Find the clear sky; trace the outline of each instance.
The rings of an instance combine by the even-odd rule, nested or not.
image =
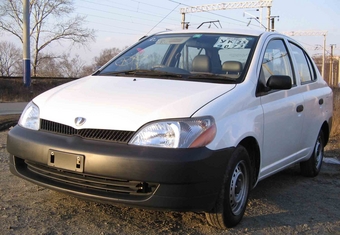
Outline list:
[[[88,49],[82,48],[73,48],[70,52],[79,54],[88,62],[100,53],[101,49],[116,47],[121,48],[131,45],[144,35],[168,29],[181,29],[181,19],[180,8],[184,7],[226,2],[239,2],[236,0],[227,0],[223,1],[213,0],[75,0],[74,5],[76,10],[75,14],[86,16],[85,26],[96,30],[96,42],[90,44]],[[327,50],[330,51],[330,44],[338,44],[334,54],[340,55],[340,0],[273,0],[271,12],[271,16],[279,16],[275,21],[275,29],[280,32],[299,31],[303,30],[328,31],[327,36]],[[201,13],[194,13],[186,14],[186,21],[190,23],[190,28],[197,28],[202,22],[219,20],[222,28],[247,28],[265,30],[254,20],[247,26],[251,16],[260,17],[260,12],[255,9],[236,9],[232,10],[216,11]],[[322,50],[315,50],[316,45],[323,45],[323,36],[295,36],[294,38],[304,45],[311,54],[315,54],[322,53]],[[52,51],[57,49],[58,53],[67,48],[67,44],[63,42],[62,46],[56,45],[47,49]],[[266,26],[266,20],[267,10],[265,7],[262,12],[262,23]],[[208,24],[202,27],[208,27]],[[217,26],[211,25],[212,28]]]

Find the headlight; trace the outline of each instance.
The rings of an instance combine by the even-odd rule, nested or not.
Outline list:
[[[215,136],[216,132],[216,127],[214,119],[211,117],[202,117],[200,118],[195,118],[181,119],[160,121],[147,124],[138,131],[134,136],[129,143],[135,145],[148,146],[170,148],[189,148],[205,146],[211,142]]]
[[[34,130],[38,130],[39,128],[40,113],[39,110],[38,106],[36,106],[33,102],[29,102],[31,103],[28,103],[21,116],[18,123],[22,127]]]

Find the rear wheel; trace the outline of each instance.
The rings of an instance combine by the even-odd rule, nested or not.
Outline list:
[[[308,177],[314,177],[318,175],[321,169],[323,159],[324,155],[324,135],[322,131],[322,129],[319,134],[316,142],[314,148],[314,150],[310,158],[306,161],[300,163],[301,174]]]
[[[225,229],[236,226],[241,220],[244,214],[246,207],[248,199],[250,188],[250,162],[248,153],[246,149],[242,146],[238,146],[232,155],[225,174],[221,192],[215,206],[211,212],[206,213],[206,217],[210,225],[223,229]]]

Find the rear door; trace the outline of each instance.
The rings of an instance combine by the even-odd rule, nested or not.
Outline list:
[[[304,112],[306,116],[302,126],[302,131],[301,148],[307,151],[307,157],[309,157],[313,150],[314,145],[319,132],[327,114],[324,113],[328,111],[327,105],[332,102],[330,102],[329,93],[329,88],[324,85],[321,81],[321,77],[316,68],[313,62],[306,52],[300,46],[295,43],[290,41],[289,44],[292,52],[292,56],[295,61],[295,69],[299,78],[301,84],[301,88],[303,93],[304,103]]]

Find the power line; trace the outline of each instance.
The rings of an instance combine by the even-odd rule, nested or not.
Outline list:
[[[105,24],[101,22],[90,21],[86,21],[88,22],[104,26],[108,26],[120,29],[124,29],[125,30],[139,32],[143,33],[146,31],[140,30],[132,29],[124,27],[122,27],[115,25],[109,24]]]
[[[247,24],[249,23],[244,21],[238,20],[234,18],[229,17],[215,13],[211,12],[203,12],[206,13],[214,15],[227,19],[239,22],[242,23]],[[173,0],[168,0],[168,1],[179,4],[184,5],[182,6],[193,7],[191,6],[186,4]]]
[[[114,6],[106,4],[99,3],[87,0],[83,0],[81,1],[85,2],[96,5],[96,6],[100,6],[112,8],[120,10],[127,11],[135,13],[137,12],[142,14],[154,17],[162,17],[164,16],[160,15],[150,12],[152,13],[148,13],[139,11],[132,10],[130,7],[130,9]],[[87,7],[81,6],[78,7],[87,8],[93,10],[95,10],[104,12],[108,13],[112,13],[112,12],[107,11],[103,10],[95,9]],[[168,18],[168,19],[173,21],[177,21],[177,19],[172,18]],[[117,13],[113,13],[115,14],[125,16],[127,16],[122,14]],[[150,19],[140,18],[142,19],[151,21]],[[118,4],[121,5],[123,4]],[[133,17],[136,18],[138,17]],[[145,11],[144,9],[143,11]]]
[[[116,15],[125,16],[126,18],[126,15],[114,12],[114,13],[109,11],[97,9],[92,8],[83,6],[78,6],[81,8],[89,9],[93,11],[97,11],[111,14],[112,16],[112,14]],[[133,18],[138,20],[142,20],[154,22],[154,20],[150,19],[143,18],[139,17],[129,16],[129,18]],[[134,23],[136,22],[132,22],[126,21],[124,22]],[[169,25],[172,23],[166,23],[164,24],[169,24]],[[88,13],[82,13],[85,15]],[[124,20],[119,20],[122,21]],[[88,15],[90,15],[89,13]],[[118,20],[117,18],[116,20]]]
[[[95,15],[90,14],[86,13],[83,13],[79,12],[79,14],[86,16],[90,16],[98,18],[109,19],[115,21],[123,22],[127,23],[136,24],[147,26],[153,26],[153,25],[141,23],[137,23],[129,21],[119,19],[107,17]]]
[[[170,14],[177,8],[180,4],[174,8],[162,19],[146,34],[148,34],[160,23]]]
[[[152,27],[152,28],[148,33],[157,27],[157,28],[161,29],[165,28],[169,28],[169,26],[178,28],[174,24],[169,22],[165,22],[165,20],[172,21],[178,21],[168,17],[179,5],[186,5],[181,3],[180,3],[173,9],[166,8],[143,2],[139,1],[131,0],[133,1],[143,5],[154,7],[162,9],[167,9],[172,11],[162,18],[161,19],[157,24],[153,26],[149,24],[143,23],[140,21],[144,21],[153,22],[155,21],[149,18],[148,18],[132,16],[128,16],[129,17],[137,20],[137,22],[135,21],[131,21],[114,18],[105,17],[106,19],[133,24],[148,26]],[[85,2],[101,6],[108,8],[110,8],[127,11],[135,13],[137,12],[134,10],[129,9],[121,7],[109,5],[107,4],[98,3],[88,0],[83,0],[83,2]],[[80,7],[78,8],[89,9],[93,11],[97,11],[103,13],[107,13],[111,15],[127,16],[126,14],[123,14],[106,10],[95,8],[84,6],[82,5],[77,7]],[[157,18],[161,17],[161,16],[154,14],[150,14],[146,13],[144,9],[142,11],[138,10],[137,9],[138,14],[152,16]],[[103,18],[102,16],[94,15],[95,14],[82,13],[83,15],[96,17]],[[223,16],[223,15],[216,14],[212,13],[212,15],[216,15],[227,19],[234,19],[232,18]],[[161,23],[168,25],[168,26],[160,27],[159,26],[160,22]],[[195,16],[193,17],[202,18],[200,19],[205,18],[207,17],[199,17]],[[120,3],[118,5],[128,6]],[[212,19],[210,18],[206,18],[210,20]],[[245,23],[242,21],[238,21],[243,23]],[[96,21],[95,24],[99,24]],[[230,24],[230,22],[226,23]],[[98,25],[102,25],[104,24],[100,24]],[[224,22],[226,21],[221,21]]]
[[[117,32],[105,30],[96,30],[99,31],[109,33],[117,34],[128,35],[140,35],[142,34],[134,33],[130,33],[120,32],[122,31]]]
[[[145,5],[156,7],[158,8],[171,10],[172,9],[157,6],[152,4],[150,4],[135,0],[132,0],[132,1],[144,4]],[[210,14],[219,16],[223,18],[230,19],[244,23],[247,23],[243,21],[242,21],[229,17],[224,16],[219,14],[214,13],[210,13]],[[196,18],[212,20],[212,18],[210,17],[206,17],[195,15],[190,14],[190,17],[196,17]],[[176,7],[176,8],[180,5],[187,6],[191,7],[191,6],[180,2],[169,0],[168,1],[178,4]],[[199,25],[201,22],[197,23],[191,23],[191,25]],[[234,25],[244,26],[244,24],[236,24]],[[222,21],[220,22],[226,22],[224,23],[230,24],[230,22]],[[256,27],[258,27],[257,24]],[[177,19],[176,21],[178,21]]]
[[[146,5],[158,8],[167,10],[171,10],[171,9],[163,7],[162,7],[155,5],[143,2],[135,0],[131,0],[131,1],[144,4],[145,5]]]
[[[128,23],[141,25],[151,27],[162,29],[164,29],[163,27],[159,27],[148,24],[140,23],[136,23],[118,19],[107,17],[95,15],[82,13],[81,12],[77,14],[94,17],[96,18],[107,19],[115,21],[123,22]],[[141,30],[132,29],[130,28],[117,26],[117,24],[104,24],[106,23],[92,21],[86,20],[87,22],[96,24],[102,26],[108,26],[112,27],[127,30],[129,31],[140,32],[132,35],[138,35],[141,33],[145,34],[145,31]],[[108,32],[112,32],[112,31],[96,29],[96,31]],[[120,32],[123,34],[132,34],[130,33],[126,33]],[[116,33],[115,31],[114,33]]]

